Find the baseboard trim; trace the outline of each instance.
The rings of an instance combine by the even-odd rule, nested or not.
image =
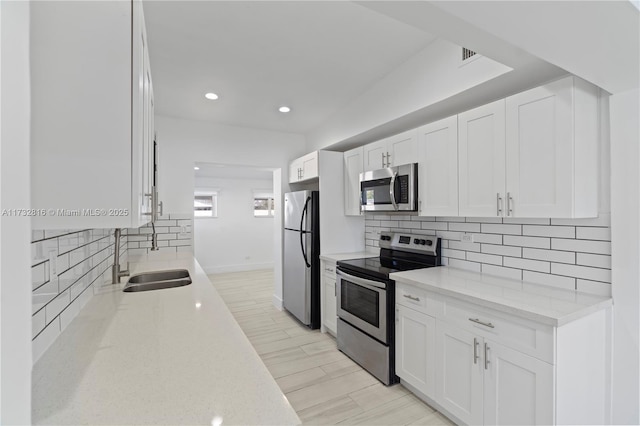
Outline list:
[[[274,294],[272,297],[272,302],[275,308],[282,312],[283,309],[283,301],[281,298]]]
[[[274,265],[273,263],[259,263],[257,264],[229,265],[223,266],[203,266],[203,270],[204,270],[206,274],[226,273],[233,272],[240,272],[257,270],[266,269],[273,269]]]

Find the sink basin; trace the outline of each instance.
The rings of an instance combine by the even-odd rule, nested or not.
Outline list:
[[[188,270],[184,269],[178,269],[174,270],[157,271],[142,273],[131,276],[127,282],[123,291],[128,292],[146,291],[184,286],[192,283]]]

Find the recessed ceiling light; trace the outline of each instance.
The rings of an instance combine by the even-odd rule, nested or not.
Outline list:
[[[199,170],[201,169],[197,166],[194,166],[194,170]]]
[[[218,99],[218,95],[214,93],[210,92],[205,94],[205,98],[209,99],[210,100],[214,100]]]
[[[281,106],[279,109],[279,111],[283,113],[287,113],[291,111],[291,109],[289,107],[285,106]]]

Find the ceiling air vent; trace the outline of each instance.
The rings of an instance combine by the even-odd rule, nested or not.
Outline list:
[[[476,53],[476,52],[470,50],[470,49],[462,47],[462,61],[466,61],[467,60],[477,54]]]

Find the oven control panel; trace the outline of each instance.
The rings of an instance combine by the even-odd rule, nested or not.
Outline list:
[[[436,236],[416,235],[388,232],[381,232],[379,240],[379,246],[383,248],[406,251],[428,254],[436,256],[437,242],[438,238]]]

